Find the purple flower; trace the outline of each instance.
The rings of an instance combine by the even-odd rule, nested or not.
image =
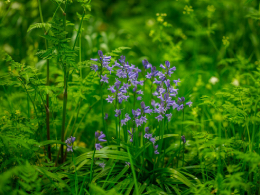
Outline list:
[[[105,115],[104,119],[107,120],[108,118],[108,114],[106,112]]]
[[[103,162],[104,163],[100,163],[99,166],[104,169],[104,168],[106,164]]]
[[[156,142],[155,138],[150,138],[150,141],[154,144]]]
[[[162,82],[163,81],[159,81],[155,78],[153,83],[157,84],[161,84]]]
[[[120,109],[116,109],[115,112],[116,112],[115,116],[117,117],[121,115],[121,110]]]
[[[67,152],[73,152],[72,146],[67,145]]]
[[[106,99],[109,103],[113,103],[113,100],[116,99],[112,97],[114,96],[109,96],[109,94],[107,99]]]
[[[101,57],[103,57],[103,52],[100,50],[98,50],[98,55]]]
[[[164,66],[161,64],[160,63],[160,67],[164,69],[165,70],[166,70],[165,66]]]
[[[149,63],[145,58],[142,62],[143,65],[145,69],[147,69],[151,67],[151,63],[150,65]]]
[[[170,80],[168,79],[164,81],[165,84],[168,89],[170,86]]]
[[[160,115],[154,118],[158,119],[158,122],[162,120],[163,119],[162,115]]]
[[[167,68],[170,68],[170,62],[169,61],[165,61],[165,64]]]
[[[177,109],[179,111],[183,109],[183,104],[182,104],[178,106]]]
[[[148,139],[152,138],[152,134],[147,134],[147,132],[144,136],[144,138]]]
[[[135,121],[135,122],[137,126],[137,127],[142,125],[142,121],[141,120],[136,118]]]
[[[109,86],[108,90],[112,91],[111,92],[111,93],[115,93],[117,91],[113,88],[116,86]]]
[[[71,137],[66,140],[65,142],[67,145],[67,152],[73,152],[72,146],[73,142],[75,142],[76,137],[71,136]]]
[[[141,110],[138,108],[136,111],[132,109],[132,114],[135,116],[133,117],[137,117],[141,115]]]
[[[133,89],[133,92],[136,92],[137,88],[136,85]]]
[[[149,129],[149,127],[145,127],[145,132],[148,133]]]
[[[143,98],[140,96],[136,98],[138,99],[136,100],[141,100]]]
[[[168,119],[169,122],[172,116],[171,112],[170,114],[165,114],[165,115]]]
[[[140,90],[135,93],[137,94],[142,94],[143,96],[143,92],[144,91]]]
[[[107,140],[102,139],[106,137],[104,133],[101,131],[102,132],[96,131],[95,134],[95,138],[99,140],[97,141],[104,142]]]
[[[98,69],[98,66],[97,65],[93,65],[89,67],[91,67],[91,70],[95,70],[95,73]]]
[[[191,102],[187,102],[186,105],[188,105],[190,108],[192,106],[192,102],[190,101]]]
[[[181,82],[179,78],[178,80],[173,80],[173,82],[174,82],[176,86],[178,86],[178,82]]]
[[[103,82],[109,83],[108,82],[108,77],[106,75],[102,76],[101,74],[101,78],[102,77],[100,81]]]
[[[101,143],[96,143],[95,146],[96,150],[101,150],[99,149],[104,148],[99,144]]]
[[[90,60],[94,61],[98,61],[98,59],[94,58],[90,58]]]
[[[133,129],[131,134],[130,130],[127,130],[130,136],[130,142],[133,142],[133,134],[134,130]]]
[[[158,150],[156,150],[155,149],[154,154],[159,154]]]
[[[186,140],[184,135],[182,136],[181,137],[181,138],[184,144],[186,143]]]
[[[142,123],[146,123],[147,121],[147,120],[146,116],[141,116],[140,120]]]
[[[126,165],[124,166],[130,166],[130,162],[125,162]]]

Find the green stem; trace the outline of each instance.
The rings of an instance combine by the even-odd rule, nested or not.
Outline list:
[[[91,184],[93,174],[93,170],[94,158],[96,150],[96,147],[94,150],[92,159],[91,164],[90,177],[90,182]]]
[[[63,63],[64,73],[64,84],[63,101],[63,112],[62,121],[61,138],[61,142],[64,142],[65,125],[66,119],[66,115],[67,99],[67,69],[66,64]],[[66,14],[64,14],[63,23],[64,27],[64,31],[66,31]],[[61,160],[62,164],[64,160],[63,153],[63,145],[61,145]],[[65,7],[64,11],[65,10],[66,11],[67,4],[67,0],[66,0]]]
[[[47,136],[47,140],[50,140],[50,119],[49,102],[49,94],[46,94],[46,122]],[[49,86],[49,59],[47,59],[47,71],[46,86]],[[45,23],[44,22],[42,14],[42,11],[41,4],[40,0],[38,0],[39,9],[41,21],[41,23]],[[51,161],[51,145],[48,145],[48,157]],[[46,39],[45,40],[45,48],[47,51],[48,47],[48,43]]]
[[[181,149],[181,143],[182,139],[180,139],[180,143],[178,155],[177,160],[177,169],[178,167],[178,161]],[[184,115],[184,107],[183,109],[183,113],[182,126],[181,137],[183,134],[183,129]],[[184,150],[183,153],[184,155]]]
[[[127,146],[128,155],[130,160],[131,169],[133,174],[135,186],[136,195],[139,195],[139,191],[138,184],[135,171],[133,162],[132,157],[129,150],[129,147]]]

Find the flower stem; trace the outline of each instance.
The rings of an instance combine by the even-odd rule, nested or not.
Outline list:
[[[64,84],[63,101],[63,112],[62,121],[61,138],[61,142],[64,142],[64,135],[65,129],[66,115],[67,99],[67,69],[66,64],[63,63],[64,69]],[[62,144],[61,146],[61,160],[62,164],[64,160],[63,153],[63,148],[64,148]],[[63,22],[64,26],[64,31],[66,31],[66,14],[64,14]],[[64,12],[66,11],[67,4],[67,0],[66,0]]]
[[[93,170],[94,158],[96,150],[96,149],[95,147],[93,154],[91,165],[90,176],[90,182],[91,184],[93,174]]]
[[[46,122],[47,136],[47,140],[50,140],[50,118],[49,101],[49,94],[46,94]],[[46,81],[47,79],[46,83],[46,86],[49,86],[49,59],[47,59],[47,70],[46,74],[47,72],[46,78],[47,76]],[[38,0],[39,11],[41,20],[41,23],[44,23],[42,13],[41,3],[40,0]],[[51,147],[52,146],[48,145],[48,157],[51,161]],[[48,43],[46,39],[45,40],[45,48],[47,51],[48,47]]]

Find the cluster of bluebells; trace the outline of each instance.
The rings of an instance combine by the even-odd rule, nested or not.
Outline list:
[[[193,102],[185,102],[185,97],[176,97],[178,93],[177,85],[181,82],[179,78],[176,80],[170,80],[171,76],[176,70],[175,66],[171,67],[170,62],[166,60],[164,65],[160,64],[161,71],[157,70],[156,67],[151,65],[147,60],[143,60],[142,62],[145,72],[145,78],[150,79],[152,83],[156,85],[156,89],[153,93],[154,98],[151,102],[151,106],[146,106],[144,102],[141,102],[141,107],[134,110],[132,110],[132,114],[126,113],[124,117],[120,120],[122,126],[126,125],[131,120],[135,127],[139,127],[147,122],[146,114],[157,113],[155,120],[162,121],[166,117],[170,121],[172,116],[171,109],[176,109],[179,111],[183,110],[186,105],[190,107]],[[101,65],[101,77],[100,82],[105,82],[111,85],[107,89],[111,92],[106,99],[109,103],[121,104],[124,101],[128,101],[129,97],[127,92],[133,92],[134,99],[140,101],[144,93],[142,90],[138,90],[138,86],[144,84],[144,81],[139,81],[138,78],[141,71],[139,68],[132,64],[131,65],[125,60],[125,56],[121,56],[112,66],[109,66],[111,56],[104,56],[102,51],[98,51],[99,59],[90,59],[95,61],[99,61]],[[107,69],[111,75],[111,71],[115,71],[118,78],[116,78],[114,83],[110,84],[106,75],[102,75],[102,69],[103,67]],[[150,140],[153,144],[155,154],[159,154],[158,150],[158,145],[155,144],[155,140],[149,132],[149,128],[146,128],[144,137]],[[134,127],[132,131],[128,130],[130,138],[130,142],[133,142]],[[121,117],[121,109],[115,109],[115,117]],[[90,67],[95,71],[99,70],[97,64]],[[98,142],[95,147],[99,149],[102,147]],[[182,137],[184,143],[187,141]],[[171,98],[177,98],[177,101],[176,101]],[[107,114],[104,119],[107,120]],[[101,132],[100,136],[105,134]]]
[[[67,152],[73,152],[73,148],[71,147],[73,147],[73,143],[75,142],[76,137],[71,136],[71,137],[66,140],[65,142],[67,145]]]
[[[159,98],[159,103],[154,100],[151,101],[151,105],[153,106],[154,110],[153,112],[159,114],[159,115],[155,117],[158,121],[160,121],[166,117],[170,122],[172,115],[171,113],[167,114],[167,112],[172,106],[173,110],[177,108],[178,112],[184,108],[184,103],[185,99],[184,97],[180,98],[178,98],[178,101],[172,100],[172,97],[176,97],[177,94],[179,89],[175,88],[171,85],[171,80],[167,79],[173,74],[176,69],[176,67],[170,67],[170,63],[169,61],[165,61],[165,65],[160,64],[160,67],[164,70],[162,71],[157,71],[154,75],[154,79],[153,83],[157,85],[156,90],[153,94],[158,100]],[[175,85],[177,88],[179,81],[180,83],[180,79],[172,81]],[[151,73],[146,74],[146,78],[150,79],[151,78]],[[185,104],[191,106],[192,102],[188,102]],[[158,77],[158,81],[157,79],[156,77]]]
[[[112,67],[109,66],[110,60],[111,60],[111,56],[106,56],[102,54],[104,53],[100,50],[98,51],[99,59],[97,58],[91,58],[92,61],[95,61],[100,62],[102,69],[103,67],[107,69],[110,73],[111,75]],[[91,66],[91,70],[94,70],[95,72],[99,70],[99,69],[98,65],[94,65],[96,64],[92,65]],[[103,82],[107,82],[108,84],[108,79],[105,74],[103,77],[101,74],[102,79],[100,80]],[[101,73],[102,75],[102,72]]]
[[[132,113],[133,117],[132,122],[136,124],[136,127],[141,126],[141,125],[146,123],[147,121],[147,119],[145,114],[150,114],[154,111],[148,106],[147,105],[146,107],[144,102],[141,102],[141,109],[135,109],[137,110],[132,109]],[[125,118],[121,120],[121,126],[126,125],[126,124],[130,119],[131,121],[131,118],[127,112],[125,115]]]
[[[103,148],[101,144],[97,142],[104,142],[108,141],[104,139],[106,137],[104,133],[102,131],[100,132],[101,131],[96,131],[95,134],[96,141],[95,145],[95,149],[97,150],[101,150],[99,149]]]
[[[155,154],[159,154],[158,149],[158,145],[155,144],[156,140],[149,131],[149,127],[146,127],[145,129],[145,133],[144,138],[149,139],[149,142],[150,140],[153,144],[154,152]]]

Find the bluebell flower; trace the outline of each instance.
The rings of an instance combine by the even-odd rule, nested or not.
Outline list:
[[[93,65],[89,67],[91,67],[91,70],[95,70],[95,73],[98,69],[98,66],[97,65]]]
[[[164,65],[160,64],[160,67],[164,69],[165,71],[166,69],[166,67]]]
[[[158,96],[160,94],[156,91],[151,95],[156,96]]]
[[[165,64],[167,68],[170,68],[170,62],[169,61],[165,61]]]
[[[144,138],[148,139],[152,138],[152,134],[150,134],[146,133],[144,136]]]
[[[95,133],[95,137],[98,141],[102,142],[106,142],[108,140],[103,140],[105,139],[102,139],[106,137],[104,133],[101,131],[102,132],[96,131]]]
[[[96,150],[101,150],[99,149],[104,148],[99,144],[101,143],[96,143],[95,146]]]
[[[178,82],[181,82],[179,78],[178,80],[173,80],[173,82],[174,82],[176,86],[178,86]]]
[[[114,96],[109,96],[108,94],[108,98],[105,99],[110,103],[113,103],[113,100],[116,99],[112,97]]]
[[[156,140],[155,138],[150,138],[150,140],[153,144],[157,141]]]
[[[171,112],[170,114],[165,114],[165,115],[167,118],[169,122],[172,116]]]
[[[190,108],[192,106],[192,102],[190,101],[185,104],[188,105]]]
[[[182,104],[178,106],[177,109],[179,111],[183,109],[183,104]]]
[[[158,150],[156,149],[158,149],[158,145],[153,145],[154,149],[154,153],[157,154],[159,154]]]
[[[73,152],[72,146],[68,145],[67,146],[67,152]]]
[[[142,121],[141,120],[136,118],[135,121],[135,122],[137,126],[137,127],[142,125]]]
[[[126,124],[127,121],[124,119],[122,119],[121,122],[121,126],[127,125]]]
[[[107,120],[108,118],[108,114],[106,112],[105,115],[104,119]]]
[[[101,78],[102,77],[100,81],[103,82],[109,83],[108,82],[108,77],[106,75],[102,76],[101,74]]]
[[[168,89],[170,86],[170,80],[168,79],[164,81],[165,84]]]
[[[94,61],[98,61],[98,59],[96,58],[90,58],[90,60]]]
[[[149,127],[145,127],[145,132],[148,133],[149,131]]]
[[[142,99],[142,97],[140,96],[138,97],[137,98],[138,101]]]
[[[123,86],[124,89],[128,89],[131,85],[127,84],[129,83],[124,83]]]
[[[140,120],[142,123],[146,123],[147,121],[147,120],[146,116],[142,116],[141,115]]]
[[[119,88],[119,87],[121,83],[121,81],[120,81],[117,79],[116,78],[115,86],[118,90]]]
[[[115,112],[116,112],[115,116],[117,117],[121,115],[121,110],[120,109],[116,109]]]
[[[149,63],[146,59],[142,61],[142,63],[145,69],[147,69],[151,67],[152,67],[150,63],[149,65]]]
[[[116,86],[109,86],[108,90],[112,91],[111,92],[111,93],[115,93],[117,91],[113,88]]]
[[[124,166],[130,166],[130,162],[125,162],[126,165]]]
[[[153,83],[157,84],[161,84],[162,82],[163,81],[159,81],[155,78],[153,82]]]
[[[103,162],[104,163],[100,163],[99,166],[104,169],[106,164]]]
[[[135,93],[137,94],[142,94],[143,96],[143,92],[144,91],[140,90]]]
[[[186,143],[186,140],[184,135],[182,136],[181,137],[181,138],[184,144]]]
[[[116,75],[120,78],[127,78],[127,73],[125,72],[121,69],[119,69],[118,71],[117,69],[117,74]]]
[[[137,110],[133,110],[132,108],[132,114],[135,116],[133,117],[137,117],[141,115],[141,110],[138,108]]]
[[[158,122],[162,120],[163,119],[162,115],[160,115],[154,118],[158,119]]]
[[[101,57],[103,57],[103,52],[100,50],[98,50],[98,55]]]
[[[125,61],[125,56],[121,55],[123,56],[120,56],[119,62],[122,63],[126,62]]]
[[[130,130],[127,130],[130,136],[130,142],[133,142],[133,136],[134,130],[132,128],[132,132],[131,134]]]

